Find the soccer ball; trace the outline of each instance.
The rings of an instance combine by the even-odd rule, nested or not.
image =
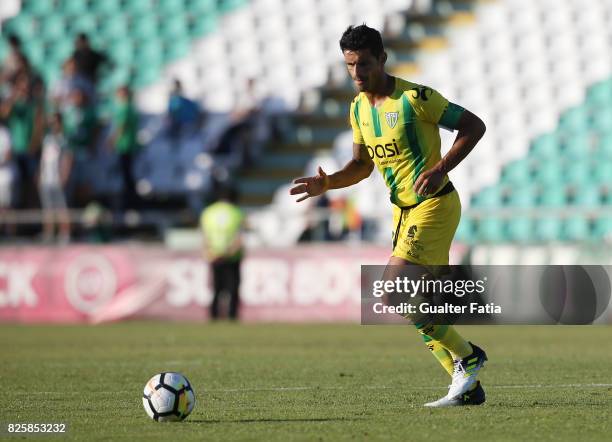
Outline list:
[[[166,372],[154,375],[146,384],[144,388],[143,401],[143,405],[147,414],[154,420],[159,422],[180,421],[185,419],[193,410],[195,403],[195,395],[190,383],[182,374],[174,372]]]

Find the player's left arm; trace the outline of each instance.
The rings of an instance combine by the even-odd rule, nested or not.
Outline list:
[[[458,130],[458,134],[449,152],[436,164],[431,168],[421,173],[415,182],[413,188],[418,195],[427,195],[437,190],[443,181],[446,174],[452,170],[468,155],[485,133],[486,129],[485,123],[475,114],[452,103],[449,103],[439,122],[441,124],[448,114],[445,112],[453,112],[462,111],[458,116],[453,119],[457,122],[449,128]]]

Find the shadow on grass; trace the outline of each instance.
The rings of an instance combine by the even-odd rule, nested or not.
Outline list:
[[[248,419],[187,419],[184,423],[205,423],[209,424],[220,423],[268,423],[299,422],[344,422],[363,420],[363,418],[345,418],[342,417],[338,418],[270,418]]]

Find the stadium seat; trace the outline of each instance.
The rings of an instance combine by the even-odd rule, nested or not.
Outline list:
[[[86,1],[80,0],[63,0],[58,2],[57,6],[59,11],[66,15],[73,16],[77,16],[87,14],[88,10],[88,5]]]
[[[505,240],[506,236],[504,230],[504,222],[499,217],[489,216],[478,220],[477,225],[477,231],[478,239],[484,242],[501,242]]]
[[[562,227],[563,223],[560,217],[547,216],[542,218],[536,218],[534,221],[534,234],[535,240],[545,242],[547,243],[553,241],[559,240],[561,237]]]
[[[60,14],[48,14],[40,23],[39,29],[41,37],[46,40],[52,40],[62,38],[65,32],[66,24],[64,20],[64,16]]]
[[[585,209],[598,207],[602,205],[602,201],[597,187],[589,183],[581,183],[579,184],[569,185],[568,188],[569,201],[571,205],[578,206]]]
[[[79,33],[84,33],[88,34],[94,38],[97,27],[97,23],[96,18],[92,15],[77,15],[79,16],[70,17],[70,19],[66,21],[67,29],[69,35],[64,34],[64,39],[72,39],[71,37]]]
[[[2,30],[4,36],[12,33],[17,35],[24,41],[28,41],[32,39],[38,31],[38,24],[31,16],[25,15],[19,15],[14,17],[3,23]]]
[[[24,0],[21,5],[22,13],[25,13],[41,17],[45,16],[53,12],[55,5],[53,0]]]
[[[532,154],[541,158],[547,158],[554,157],[558,155],[559,147],[559,143],[557,138],[555,134],[546,134],[539,137],[535,140],[533,142],[531,149]]]
[[[511,242],[526,243],[532,242],[536,237],[534,230],[535,223],[531,218],[523,216],[515,216],[506,222],[506,227],[507,237]]]
[[[565,187],[559,183],[553,183],[549,186],[544,186],[540,195],[539,205],[546,208],[559,208],[563,207],[567,205],[567,199],[566,194]]]
[[[121,12],[121,4],[120,0],[110,0],[96,1],[94,0],[89,2],[90,10],[92,14],[106,16],[109,21],[113,19],[120,18],[122,17]]]
[[[538,194],[539,186],[528,182],[525,182],[512,187],[506,199],[505,206],[516,208],[525,209],[531,208],[537,205]]]
[[[589,221],[585,217],[581,216],[573,216],[563,221],[562,234],[562,238],[568,241],[584,241],[590,238],[590,232]]]

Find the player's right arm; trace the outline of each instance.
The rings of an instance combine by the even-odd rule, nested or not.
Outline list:
[[[366,178],[371,174],[374,167],[374,163],[369,155],[358,121],[358,116],[357,99],[351,103],[350,112],[350,122],[353,134],[353,158],[346,164],[344,168],[334,174],[328,175],[319,166],[318,175],[311,177],[307,177],[299,178],[294,181],[295,186],[289,191],[291,195],[303,195],[296,202],[300,202],[310,197],[320,195],[328,190],[348,187],[357,183]]]
[[[368,153],[366,146],[362,144],[353,143],[353,158],[346,164],[344,168],[330,175],[326,174],[320,166],[318,170],[318,175],[311,177],[304,177],[294,180],[295,185],[290,191],[290,195],[302,195],[296,202],[300,202],[310,197],[321,195],[328,190],[348,187],[355,184],[368,177],[374,168],[374,164]]]

